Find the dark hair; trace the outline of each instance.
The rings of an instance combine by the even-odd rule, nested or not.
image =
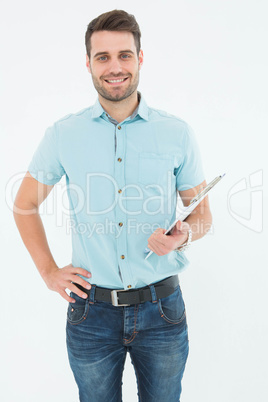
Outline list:
[[[89,23],[87,29],[85,36],[85,42],[87,54],[90,60],[91,44],[91,37],[93,32],[105,30],[108,31],[127,31],[133,34],[137,52],[138,57],[141,45],[140,41],[141,35],[140,29],[138,24],[134,16],[130,14],[123,10],[118,10],[116,9],[111,11],[104,13],[100,15]]]

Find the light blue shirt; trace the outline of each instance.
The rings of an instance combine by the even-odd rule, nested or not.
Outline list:
[[[171,252],[161,257],[154,253],[145,261],[145,251],[149,237],[158,227],[167,229],[176,217],[177,190],[185,190],[197,186],[205,179],[198,145],[194,134],[189,125],[179,118],[162,111],[148,107],[142,95],[138,91],[139,105],[133,114],[120,123],[110,117],[102,107],[98,99],[95,104],[76,113],[67,115],[48,127],[27,169],[35,179],[44,184],[54,185],[65,175],[70,212],[70,225],[72,229],[72,266],[86,268],[93,276],[87,281],[98,286],[115,289],[127,289],[145,286],[181,272],[189,263],[184,253]]]

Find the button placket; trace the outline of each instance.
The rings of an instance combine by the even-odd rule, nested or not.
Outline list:
[[[120,270],[124,287],[128,286],[132,286],[132,282],[133,282],[131,273],[126,252],[127,248],[127,234],[125,222],[126,222],[126,213],[121,207],[122,203],[124,205],[119,198],[120,196],[125,194],[123,190],[126,184],[125,179],[125,168],[124,164],[125,158],[124,159],[125,151],[125,140],[126,142],[125,128],[124,124],[120,124],[115,127],[116,135],[116,142],[117,144],[115,158],[115,179],[118,186],[118,196],[118,200],[115,206],[115,219],[117,223],[118,227],[118,231],[116,240],[117,242],[117,247],[118,263]]]

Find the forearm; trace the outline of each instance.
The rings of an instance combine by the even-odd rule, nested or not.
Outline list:
[[[195,210],[184,220],[190,225],[192,232],[192,241],[198,240],[199,239],[206,235],[210,229],[212,224],[212,216],[209,207],[203,207],[201,211],[197,211]]]
[[[39,272],[44,280],[50,272],[57,267],[50,250],[48,244],[44,228],[42,221],[38,212],[26,215],[22,212],[15,212],[16,208],[15,206],[13,212],[15,221],[23,241],[35,264]]]

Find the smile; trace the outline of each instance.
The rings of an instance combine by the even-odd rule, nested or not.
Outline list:
[[[127,76],[126,78],[118,79],[109,80],[105,80],[107,83],[112,84],[120,84],[124,82],[129,78]]]

